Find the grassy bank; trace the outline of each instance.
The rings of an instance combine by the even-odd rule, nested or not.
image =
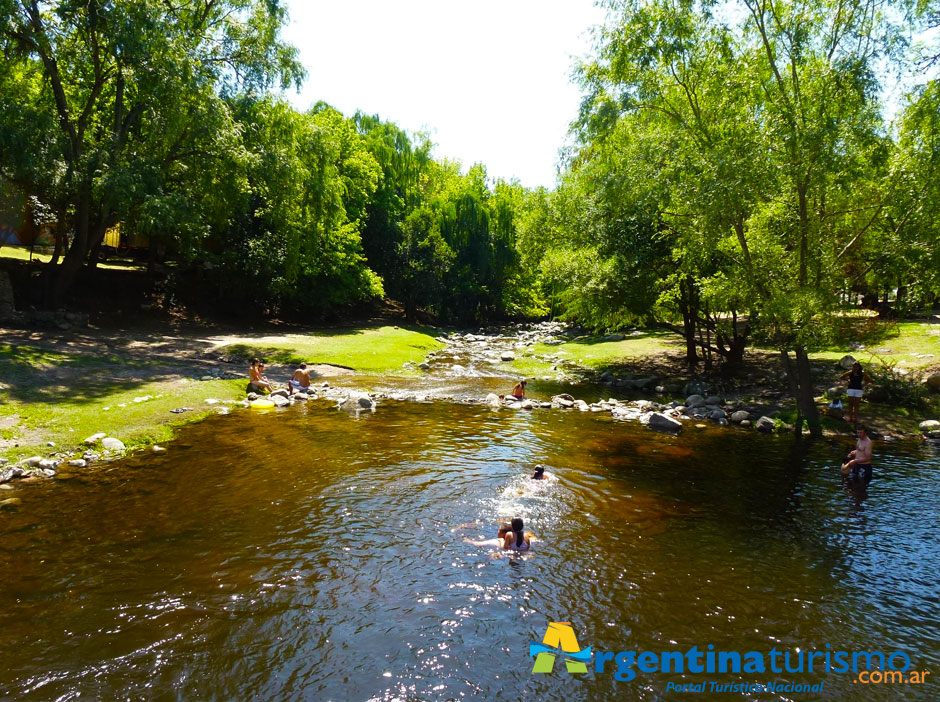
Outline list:
[[[404,364],[421,362],[427,353],[442,348],[444,344],[437,338],[439,331],[395,326],[384,326],[373,328],[342,329],[318,331],[314,333],[240,338],[232,337],[216,347],[215,351],[221,354],[246,359],[258,357],[269,363],[292,365],[301,362],[335,365],[352,369],[361,374],[381,375],[417,376],[420,372]]]
[[[129,449],[169,440],[177,427],[219,410],[205,401],[213,398],[223,403],[245,397],[245,379],[197,380],[214,367],[201,353],[180,351],[178,361],[169,364],[166,359],[166,342],[155,332],[151,343],[165,355],[159,359],[148,359],[137,344],[134,357],[117,353],[102,353],[84,342],[61,352],[26,343],[0,345],[0,455],[13,460],[30,455],[44,455],[55,451],[83,450],[82,440],[100,431],[120,439]],[[442,346],[433,333],[389,326],[374,328],[327,330],[306,334],[218,337],[206,351],[248,358],[257,355],[284,367],[268,369],[270,378],[284,383],[292,365],[301,361],[345,366],[360,373],[409,375],[417,372],[402,365],[408,362],[420,362],[428,352]],[[214,366],[219,371],[247,373],[247,367],[237,363]],[[179,414],[171,409],[193,408]]]

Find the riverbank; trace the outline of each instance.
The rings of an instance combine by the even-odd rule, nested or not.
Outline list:
[[[732,378],[713,375],[690,376],[683,367],[682,340],[666,331],[643,331],[599,337],[583,336],[559,323],[513,327],[488,333],[461,333],[380,323],[372,326],[311,330],[285,325],[271,325],[249,330],[189,324],[70,330],[0,330],[0,456],[10,461],[51,454],[65,460],[87,450],[84,439],[97,433],[117,438],[130,450],[171,440],[177,427],[225,411],[244,400],[248,361],[256,355],[266,360],[268,377],[283,384],[297,362],[311,363],[318,383],[339,379],[382,398],[419,396],[437,380],[441,389],[432,399],[449,399],[454,383],[464,382],[470,389],[459,401],[483,401],[488,392],[506,393],[517,377],[530,377],[541,386],[543,402],[575,383],[581,389],[570,391],[589,409],[599,410],[598,399],[649,400],[668,413],[689,404],[689,397],[700,394],[714,422],[747,411],[749,422],[768,415],[779,432],[791,422],[789,393],[776,356],[771,351],[749,350],[744,368]],[[905,365],[915,373],[929,371],[940,352],[940,326],[926,323],[907,325],[878,353],[897,355],[895,368]],[[919,436],[918,423],[940,416],[940,402],[934,394],[924,409],[866,402],[861,417],[889,435]],[[826,389],[838,385],[840,351],[828,350],[812,356],[822,403]],[[852,433],[849,424],[829,417],[823,421],[829,433]],[[397,382],[398,393],[374,389],[377,380]],[[871,351],[854,349],[860,360],[871,361]],[[475,381],[488,377],[491,388]]]

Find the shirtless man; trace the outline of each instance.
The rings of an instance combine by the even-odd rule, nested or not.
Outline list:
[[[857,439],[856,449],[849,453],[850,460],[845,463],[842,467],[843,474],[848,474],[851,470],[851,478],[862,481],[867,484],[872,478],[872,465],[871,465],[873,450],[871,439],[867,436],[867,428],[863,425],[859,425],[857,429]]]
[[[294,372],[288,384],[289,394],[293,394],[294,390],[306,393],[310,391],[310,372],[307,368],[307,363],[300,363],[298,368]]]

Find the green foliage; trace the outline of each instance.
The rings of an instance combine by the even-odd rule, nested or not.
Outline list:
[[[929,390],[918,375],[911,373],[902,373],[892,361],[879,364],[870,364],[866,369],[873,381],[871,386],[866,393],[869,400],[896,406],[903,406],[916,409],[924,409],[928,406]]]

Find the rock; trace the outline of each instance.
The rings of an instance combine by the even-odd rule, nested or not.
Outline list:
[[[940,373],[934,373],[929,376],[924,380],[924,384],[931,390],[936,392],[940,392]]]
[[[934,420],[926,420],[921,422],[918,426],[919,430],[925,434],[932,435],[937,432],[940,432],[940,421]]]
[[[285,395],[275,395],[271,394],[270,399],[274,403],[276,407],[285,407],[290,405],[290,399]]]
[[[12,508],[21,505],[22,501],[20,498],[8,498],[0,501],[0,508]]]
[[[740,426],[743,427],[750,427],[752,423],[751,422],[750,420],[744,420],[740,422]]]
[[[603,382],[613,381],[615,379],[613,374],[610,370],[606,370],[600,375],[600,380]]]
[[[53,449],[56,445],[54,442],[50,441],[49,441],[45,443],[47,447],[53,447]]]
[[[484,400],[485,404],[491,407],[496,408],[500,408],[501,404],[500,398],[495,393],[489,393]]]
[[[426,362],[422,362],[418,364],[418,368],[421,370],[426,371],[430,369],[430,365]]]
[[[500,355],[500,361],[513,361],[515,358],[515,354],[511,351],[503,351]]]
[[[602,341],[608,342],[612,342],[621,341],[625,339],[625,334],[616,333],[612,334],[602,337]]]
[[[839,364],[842,368],[847,369],[851,369],[856,361],[856,359],[851,355],[845,355],[840,359]]]
[[[587,403],[583,400],[579,400],[574,401],[574,406],[580,411],[589,411],[589,407]]]
[[[166,453],[167,449],[164,447],[155,444],[151,447],[151,451],[154,453]]]
[[[358,404],[360,408],[365,409],[375,409],[375,402],[368,395],[362,394],[358,399]]]
[[[124,443],[118,439],[111,437],[106,437],[101,440],[101,444],[104,449],[115,451],[123,451],[127,449]]]
[[[68,461],[68,465],[72,467],[80,468],[84,468],[87,466],[87,462],[83,459],[74,459]]]
[[[686,407],[690,408],[694,408],[706,405],[705,398],[701,395],[697,394],[693,394],[686,398],[685,403]]]
[[[745,410],[740,410],[733,413],[732,412],[731,419],[732,422],[738,424],[742,423],[750,418],[750,413]]]
[[[34,467],[39,465],[44,459],[40,456],[33,456],[28,458],[27,458],[22,461],[23,465],[30,467]]]
[[[755,424],[755,428],[759,431],[763,433],[769,433],[773,432],[774,428],[774,420],[766,416],[760,417]]]
[[[6,483],[13,479],[14,475],[12,469],[7,469],[0,472],[0,484]]]
[[[827,389],[827,396],[832,399],[835,399],[841,397],[845,391],[843,387],[839,386],[834,386]]]
[[[530,410],[534,409],[536,405],[532,400],[526,399],[521,404],[521,408],[525,410]]]
[[[257,393],[253,392],[248,392],[246,396],[246,399],[250,402],[254,402],[254,401],[259,399],[260,397]]]
[[[89,463],[96,461],[100,458],[99,454],[95,453],[91,451],[87,451],[83,454],[83,458]]]
[[[719,396],[709,396],[705,398],[705,404],[711,406],[716,406],[721,404],[723,402]]]
[[[97,443],[102,439],[103,439],[108,435],[102,432],[100,432],[92,435],[83,440],[84,445],[93,445]]]
[[[220,403],[221,402],[217,399],[212,398],[209,398],[205,399],[205,404],[210,405],[216,405]]]
[[[660,413],[652,413],[649,417],[648,425],[652,430],[674,433],[681,431],[682,426],[681,422],[673,418]]]
[[[44,459],[37,464],[40,469],[55,469],[58,465],[59,461],[54,460],[50,459]]]
[[[279,389],[271,392],[269,396],[270,398],[279,397],[288,398],[289,394],[286,389]]]
[[[682,391],[687,395],[700,395],[704,393],[709,389],[708,385],[701,381],[694,380],[688,382]]]
[[[3,466],[9,463],[9,459],[8,459],[4,457],[0,457],[0,466]]]
[[[726,418],[721,418],[717,420],[717,423],[721,426],[728,426],[729,422]]]
[[[710,420],[718,422],[718,421],[727,419],[727,413],[723,409],[717,408],[710,411],[707,415]]]

